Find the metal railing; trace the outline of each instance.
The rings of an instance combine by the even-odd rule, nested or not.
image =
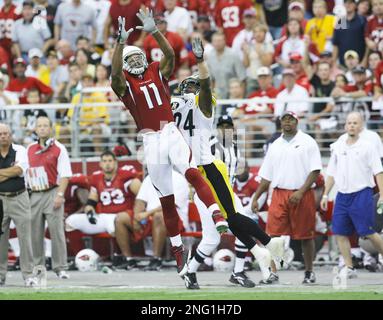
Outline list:
[[[51,115],[55,114],[56,110],[73,108],[73,116],[66,120],[53,120],[55,124],[56,137],[66,145],[72,158],[80,158],[96,156],[104,149],[113,149],[118,143],[119,138],[123,140],[132,152],[131,159],[135,159],[142,140],[138,138],[135,124],[129,112],[123,109],[123,104],[119,102],[91,103],[84,103],[84,94],[95,92],[110,92],[111,88],[85,88],[81,93],[79,103],[74,105],[69,103],[61,104],[15,105],[3,107],[7,112],[7,120],[13,130],[15,142],[27,144],[31,139],[27,139],[31,134],[31,129],[22,126],[20,119],[24,110],[42,109]],[[240,147],[251,164],[258,164],[263,157],[263,146],[275,130],[274,114],[257,114],[240,116],[235,121],[237,128]],[[324,115],[319,121],[309,121],[313,113],[309,112],[300,120],[300,128],[315,138],[320,146],[322,156],[326,158],[329,154],[329,145],[337,139],[344,131],[345,112],[335,112]],[[383,121],[379,110],[371,110],[372,97],[354,100],[345,98],[335,100],[331,98],[310,98],[305,101],[285,100],[286,103],[302,102],[315,103],[327,103],[348,105],[349,111],[359,108],[364,113],[368,127],[383,135]],[[217,101],[216,118],[222,113],[220,106],[224,106],[231,111],[244,104],[274,104],[277,99],[261,98],[252,99],[229,99]],[[104,119],[83,119],[83,108],[101,108],[107,107],[109,120],[107,124]]]

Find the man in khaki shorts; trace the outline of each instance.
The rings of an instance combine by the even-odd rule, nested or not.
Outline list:
[[[65,271],[67,268],[67,253],[64,229],[64,194],[68,184],[69,178],[72,174],[68,153],[64,145],[52,138],[52,124],[49,118],[45,117],[38,117],[36,123],[36,133],[39,139],[38,141],[28,146],[27,151],[29,166],[27,178],[28,186],[31,190],[32,232],[32,245],[35,265],[45,265],[44,246],[44,235],[45,231],[44,227],[45,221],[47,221],[52,245],[52,269],[60,279],[68,279],[69,275]]]
[[[25,148],[23,146],[12,144],[11,139],[12,134],[8,125],[0,124],[0,286],[5,284],[8,262],[8,249],[9,227],[12,219],[15,223],[20,245],[20,265],[22,274],[25,281],[25,286],[30,287],[37,285],[37,280],[32,276],[33,268],[33,258],[31,240],[31,213],[29,197],[25,187],[24,174],[28,167],[28,162]]]

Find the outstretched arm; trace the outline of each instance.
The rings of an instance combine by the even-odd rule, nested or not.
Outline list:
[[[160,62],[160,70],[163,76],[168,80],[172,74],[174,69],[175,59],[175,54],[173,49],[168,41],[162,33],[157,29],[153,16],[153,12],[146,9],[147,10],[140,9],[137,14],[138,18],[142,21],[143,26],[137,26],[136,28],[152,34],[152,35],[157,42],[164,55]]]
[[[204,60],[204,48],[202,42],[200,38],[196,38],[192,40],[192,49],[197,61],[199,75],[200,85],[199,102],[198,100],[199,107],[205,116],[209,118],[212,116],[212,93],[210,81],[209,73],[207,65]]]
[[[111,77],[112,79],[111,86],[115,93],[120,97],[125,96],[126,87],[125,78],[122,69],[123,64],[122,55],[123,49],[128,38],[131,32],[133,32],[133,27],[127,31],[125,29],[125,18],[120,16],[118,19],[119,30],[118,31],[118,37],[116,41],[115,48],[112,59]]]

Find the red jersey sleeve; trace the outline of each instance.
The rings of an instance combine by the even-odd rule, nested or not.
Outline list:
[[[41,93],[47,95],[53,94],[53,91],[51,87],[46,85],[38,79],[36,78],[34,78],[34,84],[40,92]]]
[[[80,188],[89,189],[90,187],[90,182],[87,176],[80,174],[76,174],[70,178],[69,182],[71,185],[75,185],[79,187]]]

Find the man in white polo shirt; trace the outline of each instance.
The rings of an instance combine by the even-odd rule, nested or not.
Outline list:
[[[285,87],[276,97],[276,101],[274,105],[274,116],[280,116],[286,111],[292,111],[300,117],[305,116],[303,115],[309,111],[309,103],[306,101],[309,97],[309,93],[305,88],[301,86],[296,83],[296,75],[293,69],[287,69],[283,70],[283,76],[282,80]]]
[[[262,194],[269,189],[270,185],[274,189],[268,215],[266,231],[270,236],[290,235],[292,239],[301,240],[305,269],[304,285],[316,282],[313,270],[313,262],[315,254],[315,244],[314,246],[316,210],[314,193],[312,188],[322,168],[320,151],[317,142],[308,135],[297,129],[298,125],[298,116],[290,111],[285,111],[281,117],[282,135],[271,144],[258,174],[262,179],[260,184],[253,198],[252,208],[255,213],[259,210],[257,201]]]
[[[327,177],[325,185],[325,190],[321,202],[322,209],[327,210],[328,195],[334,185],[337,184],[338,192],[335,201],[332,222],[332,230],[336,237],[339,249],[344,259],[348,278],[354,278],[356,273],[352,263],[350,242],[348,237],[356,231],[359,236],[368,238],[382,255],[383,253],[383,241],[379,235],[375,232],[374,227],[375,214],[374,210],[373,189],[375,186],[374,178],[375,176],[379,189],[380,195],[378,204],[383,203],[383,168],[380,158],[380,154],[372,143],[360,137],[360,133],[363,129],[363,123],[360,118],[360,114],[353,112],[348,115],[345,128],[347,133],[347,139],[340,138],[330,146],[331,150],[331,157],[327,169]]]

